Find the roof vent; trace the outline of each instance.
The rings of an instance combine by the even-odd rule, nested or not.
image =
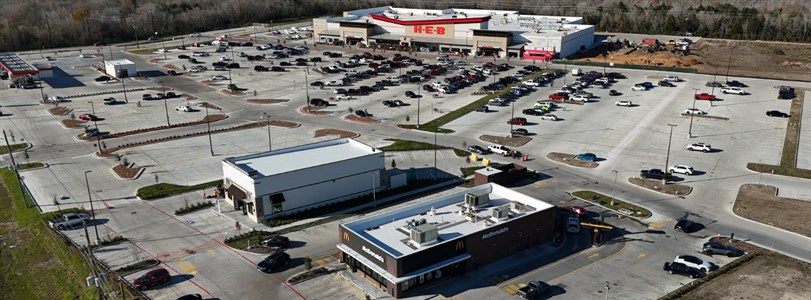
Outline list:
[[[465,205],[468,207],[475,207],[484,205],[488,203],[489,201],[489,194],[477,195],[471,193],[467,193],[466,195],[465,193]]]
[[[510,207],[506,206],[502,206],[500,207],[494,208],[492,212],[492,217],[497,220],[499,221],[503,221],[508,219],[509,217]]]
[[[423,224],[416,227],[410,228],[410,241],[415,244],[419,247],[430,245],[436,243],[438,238],[438,231],[437,227],[431,224]]]
[[[524,211],[526,208],[526,204],[517,201],[513,201],[510,203],[510,207],[513,211],[520,212]]]

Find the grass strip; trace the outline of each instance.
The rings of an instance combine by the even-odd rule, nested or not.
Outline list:
[[[18,144],[11,144],[10,147],[12,152],[18,152],[28,148],[28,144],[26,143],[22,143]],[[3,145],[1,146],[0,147],[0,154],[7,154],[9,153],[8,148],[10,148],[4,145]]]
[[[0,288],[3,299],[97,299],[95,289],[86,286],[85,277],[92,272],[89,267],[78,253],[76,249],[68,246],[70,243],[49,230],[37,208],[26,208],[23,201],[23,195],[11,170],[4,168],[0,172],[4,185],[0,190],[0,219],[11,221],[0,225],[0,235],[4,244],[0,249]]]
[[[160,183],[142,187],[137,190],[136,195],[143,200],[148,200],[179,194],[202,189],[215,187],[222,183],[222,180],[216,180],[212,181],[190,186],[181,185],[177,185],[169,183]]]
[[[641,218],[647,218],[651,216],[651,212],[646,209],[624,201],[618,199],[614,199],[614,205],[611,204],[612,197],[591,191],[577,191],[572,193],[573,196],[578,197],[587,202],[594,203],[618,212],[621,209],[625,209],[634,212],[633,216]]]
[[[765,164],[755,163],[747,163],[747,169],[757,172],[771,174],[775,174],[780,175],[800,178],[811,179],[811,170],[785,166],[778,166]]]
[[[797,95],[792,101],[789,114],[788,123],[784,140],[784,144],[782,150],[780,162],[780,166],[793,168],[796,167],[800,134],[804,95],[805,91],[801,89],[797,89]]]
[[[188,213],[214,206],[214,203],[211,201],[205,201],[207,202],[202,202],[180,208],[176,210],[174,214],[177,215],[187,214]]]
[[[387,146],[379,148],[380,150],[392,152],[397,151],[413,151],[428,150],[441,149],[439,150],[448,149],[452,149],[456,156],[463,157],[470,155],[470,152],[463,150],[458,149],[424,142],[408,140],[398,139],[384,139],[390,141],[394,141],[394,144]]]
[[[23,170],[36,168],[40,168],[44,166],[44,164],[39,162],[32,162],[34,163],[29,163],[19,164],[18,167],[19,170]]]

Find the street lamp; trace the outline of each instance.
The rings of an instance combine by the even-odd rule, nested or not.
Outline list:
[[[164,56],[165,61],[167,59],[166,52],[168,51],[165,46],[165,40],[163,40],[162,43],[162,48]]]
[[[267,131],[268,137],[268,151],[272,151],[271,145],[272,145],[271,135],[269,119],[270,115],[266,113],[263,112],[262,115],[265,118],[266,122]]]
[[[125,83],[125,78],[121,77],[123,78],[120,78],[122,85],[122,89],[124,96],[125,103],[128,103],[126,88]]]
[[[154,11],[149,11],[151,22],[152,31],[155,32],[154,17]]]
[[[161,85],[162,85],[163,97],[165,108],[166,116],[167,126],[171,126],[169,119],[168,110],[168,105],[165,93],[166,93],[165,89],[165,85],[163,81],[160,81]]]
[[[102,154],[102,151],[100,143],[100,134],[98,130],[97,122],[97,118],[95,114],[94,104],[92,101],[88,101],[88,102],[91,106],[92,115],[92,119],[94,123],[94,126],[97,132],[96,133],[96,143],[98,147],[99,154]]]
[[[306,101],[306,109],[308,113],[309,111],[310,102],[309,89],[308,76],[308,72],[307,70],[303,70],[303,71],[305,75],[305,83]]]
[[[700,89],[696,88],[693,88],[694,92],[692,110],[690,114],[690,123],[688,133],[688,138],[692,138],[692,130],[693,118],[696,111],[695,110],[696,97],[695,95],[698,91]]]
[[[136,48],[140,48],[139,46],[139,42],[137,32],[137,26],[133,26],[134,33],[136,41]]]
[[[417,108],[417,128],[420,128],[420,108],[421,92],[421,88],[418,82],[418,92],[417,99],[418,103]]]
[[[613,207],[615,204],[615,196],[616,184],[618,173],[618,171],[616,170],[612,170],[612,171],[615,175],[614,182],[614,186],[612,190],[612,195],[611,206]]]
[[[210,148],[210,152],[212,156],[214,156],[212,140],[211,138],[210,123],[208,108],[208,103],[205,104],[207,105],[204,105],[206,113],[206,117],[207,133],[209,141]]]
[[[229,82],[229,89],[233,86],[232,79],[231,70],[230,68],[226,69],[228,70],[228,74],[229,74],[228,78]]]
[[[668,123],[667,125],[670,126],[670,134],[667,151],[666,158],[666,162],[664,168],[665,172],[667,170],[669,162],[669,156],[671,147],[672,139],[673,127],[676,127],[677,125]],[[666,183],[666,180],[664,176],[663,179],[663,183]]]
[[[93,206],[91,194],[89,186],[89,181],[87,175],[88,173],[92,172],[92,170],[88,170],[84,172],[84,175],[86,183],[87,191],[91,209],[91,214],[93,222],[96,238],[96,244],[98,245],[100,241],[99,238],[97,227],[96,219],[95,217],[94,206]]]
[[[609,295],[610,288],[609,281],[606,281],[604,287],[606,291],[605,294],[605,299],[607,300]]]

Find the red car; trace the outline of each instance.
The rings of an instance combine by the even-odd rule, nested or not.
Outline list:
[[[571,212],[575,213],[578,217],[582,217],[586,215],[587,211],[583,208],[579,206],[565,206],[561,208],[571,211]]]
[[[99,118],[96,116],[92,114],[83,114],[79,115],[79,117],[80,120],[91,121],[97,121]]]
[[[527,121],[526,118],[520,117],[514,117],[516,118],[512,118],[507,121],[507,124],[518,125],[526,125]]]
[[[717,96],[706,93],[698,93],[700,94],[695,94],[695,99],[702,100],[709,100],[711,101],[716,100],[716,97]]]
[[[168,282],[171,276],[167,270],[163,268],[159,268],[154,270],[150,271],[138,278],[133,282],[134,288],[140,290],[145,290],[150,287],[163,283]]]
[[[566,99],[568,96],[567,94],[563,93],[554,93],[549,95],[549,99],[560,100]]]

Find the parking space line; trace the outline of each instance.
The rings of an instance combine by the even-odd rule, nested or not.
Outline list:
[[[600,255],[599,253],[595,253],[593,254],[589,256],[588,255],[588,259],[593,259],[591,258],[599,257]]]
[[[637,259],[640,259],[646,257],[646,253],[644,252],[640,252],[640,253],[637,257]]]
[[[611,258],[611,257],[615,256],[620,253],[627,247],[628,243],[626,242],[625,242],[620,250],[608,256],[603,259],[595,261],[576,269],[548,281],[550,282],[554,280],[558,280],[569,275],[573,273],[587,268],[591,266],[600,261]]]

